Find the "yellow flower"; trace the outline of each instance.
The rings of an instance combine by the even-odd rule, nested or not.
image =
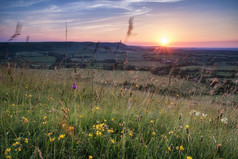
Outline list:
[[[32,97],[31,93],[29,96],[28,94],[28,98],[31,98]]]
[[[109,140],[114,144],[116,142],[112,139]]]
[[[18,151],[21,151],[21,148],[18,148]]]
[[[113,133],[114,131],[115,130],[110,130],[109,128],[108,133]]]
[[[15,140],[19,141],[21,138],[22,137],[19,137]]]
[[[113,121],[114,121],[114,118],[110,119]]]
[[[63,139],[65,136],[65,134],[61,134],[58,138],[58,140]]]
[[[97,136],[101,136],[103,134],[101,132],[97,131],[96,134]]]
[[[89,159],[93,159],[93,156],[89,156]]]
[[[28,139],[26,137],[24,142],[27,143],[28,143]]]
[[[10,159],[13,158],[9,155],[5,157],[8,159]]]
[[[88,134],[89,137],[92,137],[94,135],[92,134]]]
[[[48,122],[42,122],[43,126],[44,125]]]
[[[185,129],[189,129],[189,127],[190,126],[186,125]]]
[[[172,150],[170,149],[172,148],[168,147],[169,152]]]
[[[130,131],[129,135],[132,137],[133,135]]]
[[[44,120],[48,117],[46,116],[44,116],[43,119]]]
[[[11,148],[8,148],[5,150],[5,154],[10,152],[11,150]]]
[[[183,146],[180,146],[179,150],[182,151],[184,150]]]
[[[99,110],[99,107],[98,106],[94,109]]]
[[[153,124],[153,120],[151,120],[150,123]]]
[[[176,150],[179,150],[179,146],[176,146]]]
[[[147,148],[147,145],[145,145],[145,148]]]
[[[186,159],[191,159],[193,158],[189,156],[188,155]]]
[[[173,132],[174,131],[170,131],[169,134],[172,134]]]
[[[157,134],[155,132],[151,132],[153,133],[151,134],[155,136]]]
[[[49,138],[50,142],[53,142],[55,140],[55,136],[54,138],[49,137],[51,138]]]
[[[84,117],[82,116],[84,115],[80,115],[80,118]]]

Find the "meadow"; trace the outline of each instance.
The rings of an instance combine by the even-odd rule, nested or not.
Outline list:
[[[139,71],[121,71],[117,70],[109,71],[98,69],[83,69],[77,68],[48,70],[19,68],[9,64],[9,67],[0,66],[0,139],[0,158],[90,158],[147,158],[214,159],[218,158],[229,159],[238,158],[238,117],[237,94],[208,95],[213,88],[201,83],[191,82],[185,79],[154,75],[149,72]]]

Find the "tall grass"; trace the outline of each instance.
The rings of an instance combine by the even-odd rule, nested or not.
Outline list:
[[[160,95],[147,90],[139,90],[138,86],[122,86],[117,83],[121,80],[121,76],[114,76],[108,72],[96,70],[95,80],[104,80],[103,76],[107,77],[108,82],[94,82],[93,88],[91,85],[89,70],[76,70],[82,74],[79,79],[74,71],[63,69],[55,71],[51,70],[39,70],[19,69],[10,67],[11,71],[10,76],[7,68],[1,66],[0,93],[0,126],[1,158],[91,158],[185,158],[189,156],[193,158],[237,158],[238,146],[238,135],[237,128],[238,114],[237,107],[227,104],[220,105],[218,101],[214,103],[198,94],[196,100],[177,96],[170,96]],[[142,77],[142,72],[137,72],[138,84]],[[76,89],[71,89],[74,82],[79,87]],[[130,81],[130,77],[124,75],[123,79]],[[127,70],[122,72],[118,71],[117,74],[121,73],[130,74]],[[157,77],[159,81],[164,80]],[[182,84],[182,81],[176,82]]]

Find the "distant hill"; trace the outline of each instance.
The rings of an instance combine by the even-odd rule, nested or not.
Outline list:
[[[95,49],[97,43],[93,42],[48,42],[28,42],[30,43],[23,42],[19,42],[3,43],[4,42],[0,43],[0,51],[2,56],[7,50],[9,56],[13,55],[17,52],[26,51],[46,51],[53,52],[64,53],[66,52],[66,48],[69,53],[73,53],[74,51],[78,51],[88,49]],[[129,49],[130,47],[122,43],[116,43],[102,42],[104,43],[99,43],[98,46],[99,48],[103,48],[116,49],[119,45],[119,49]]]

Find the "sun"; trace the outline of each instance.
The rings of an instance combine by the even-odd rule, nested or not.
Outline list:
[[[161,46],[162,45],[164,46],[168,45],[168,39],[167,38],[164,38],[160,39]]]

